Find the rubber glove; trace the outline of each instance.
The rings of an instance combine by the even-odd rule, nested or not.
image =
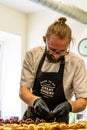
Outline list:
[[[46,104],[42,98],[37,98],[39,99],[36,99],[33,105],[34,109],[35,112],[39,115],[43,117],[45,117],[49,118],[50,117],[49,110],[49,109]]]
[[[56,106],[56,107],[53,111],[53,116],[58,118],[59,117],[65,116],[69,114],[68,113],[72,111],[72,107],[70,103],[67,101],[65,102],[64,102]]]

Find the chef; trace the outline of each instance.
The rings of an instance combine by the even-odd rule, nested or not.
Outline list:
[[[73,112],[76,113],[82,111],[86,108],[87,100],[87,73],[85,64],[83,60],[75,54],[71,52],[70,51],[70,44],[72,40],[72,32],[70,28],[66,23],[66,18],[64,17],[60,17],[60,18],[50,25],[47,30],[46,34],[43,38],[45,45],[46,46],[40,46],[32,49],[27,52],[23,63],[22,74],[21,72],[20,89],[19,94],[21,99],[28,105],[28,107],[23,116],[23,120],[30,118],[32,118],[34,121],[36,118],[43,119],[48,122],[56,121],[59,122],[64,122],[68,123],[69,119],[69,112]],[[73,94],[75,97],[75,101],[71,101]]]

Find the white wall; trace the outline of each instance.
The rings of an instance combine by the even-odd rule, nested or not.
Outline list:
[[[25,53],[26,43],[26,36],[27,30],[26,32],[27,26],[27,14],[21,12],[14,9],[10,8],[6,6],[3,6],[1,3],[0,6],[0,31],[3,31],[16,34],[21,36],[22,38],[22,58],[24,53]]]

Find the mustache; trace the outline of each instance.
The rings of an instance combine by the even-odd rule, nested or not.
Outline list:
[[[46,55],[48,60],[52,63],[56,63],[60,61],[61,61],[61,60],[63,56],[61,56],[57,59],[54,59],[53,55],[49,53],[50,52],[46,50]]]

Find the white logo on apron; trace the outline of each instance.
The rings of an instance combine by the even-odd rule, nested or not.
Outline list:
[[[53,82],[49,80],[45,80],[41,82],[40,81],[41,88],[40,93],[44,95],[44,97],[49,98],[49,97],[53,97],[54,93],[55,84],[53,83],[51,83]]]

